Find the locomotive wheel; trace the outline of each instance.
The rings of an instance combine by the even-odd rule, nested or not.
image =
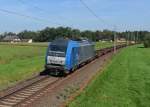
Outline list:
[[[73,72],[76,71],[78,67],[76,65],[74,68],[73,67],[71,71]]]
[[[75,72],[78,68],[78,65],[76,65],[74,69]]]
[[[71,72],[66,70],[65,70],[62,75],[65,76],[66,76]]]

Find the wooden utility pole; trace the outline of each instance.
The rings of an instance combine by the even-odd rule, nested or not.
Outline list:
[[[137,44],[139,40],[138,39],[139,34],[137,30],[137,33],[136,42]]]
[[[116,26],[114,26],[114,55],[116,52],[116,48],[117,42],[116,44],[117,40],[116,30]]]
[[[127,33],[127,47],[129,44],[129,30]]]
[[[114,53],[116,53],[116,37],[117,39],[116,35],[117,37],[115,30],[114,32]]]

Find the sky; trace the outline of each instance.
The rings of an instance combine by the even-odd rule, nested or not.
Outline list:
[[[89,12],[87,8],[79,1],[81,0],[0,0],[0,27],[0,33],[7,32],[17,32],[15,33],[22,31],[26,29],[29,30],[35,30],[33,31],[44,29],[45,27],[49,27],[68,26],[73,28],[77,28],[81,30],[100,30],[107,29],[120,31],[131,30],[149,30],[150,32],[150,8],[149,3],[150,5],[150,0],[83,0],[87,5],[90,9],[92,9],[99,18],[98,20],[94,15]],[[7,13],[1,10],[5,10],[9,11],[14,12],[15,14],[13,14]],[[21,14],[20,16],[16,15],[15,15],[16,14]]]

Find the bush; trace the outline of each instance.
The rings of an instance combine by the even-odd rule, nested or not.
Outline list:
[[[144,47],[146,48],[150,48],[150,35],[146,35],[144,39]]]

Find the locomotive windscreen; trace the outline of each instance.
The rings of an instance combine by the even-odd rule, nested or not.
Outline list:
[[[66,52],[67,48],[66,46],[56,45],[50,45],[50,51],[62,52]]]
[[[49,54],[50,56],[54,56],[65,57],[65,55],[67,50],[68,42],[70,41],[62,39],[58,39],[54,41],[50,44],[49,50]]]

